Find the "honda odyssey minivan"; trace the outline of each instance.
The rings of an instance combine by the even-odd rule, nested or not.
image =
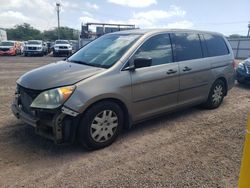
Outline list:
[[[123,31],[104,35],[88,44],[67,59],[38,68],[26,73],[18,79],[12,110],[16,117],[33,126],[37,133],[53,140],[57,143],[78,141],[87,148],[94,149],[102,148],[111,144],[117,137],[123,128],[129,128],[134,124],[161,114],[190,106],[201,105],[209,109],[213,109],[219,107],[225,97],[234,84],[234,59],[232,50],[228,42],[222,35],[217,33],[189,30],[163,30],[137,30]]]

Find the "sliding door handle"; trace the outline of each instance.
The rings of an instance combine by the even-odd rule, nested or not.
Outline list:
[[[186,72],[192,70],[192,68],[185,66],[187,67],[184,67],[183,71]]]

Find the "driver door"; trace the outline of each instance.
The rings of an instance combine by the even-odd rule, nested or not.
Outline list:
[[[169,34],[158,34],[146,40],[142,45],[136,52],[131,60],[132,61],[137,58],[151,58],[152,62],[151,66],[139,68],[135,69],[135,71],[131,71],[132,89],[132,101],[133,109],[135,116],[135,121],[154,115],[167,111],[176,107],[177,103],[179,88],[179,67],[178,63],[174,62],[173,63],[172,50]]]

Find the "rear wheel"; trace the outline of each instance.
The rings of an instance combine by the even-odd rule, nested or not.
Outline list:
[[[106,101],[95,104],[87,110],[79,124],[79,133],[78,138],[80,142],[85,148],[90,149],[98,149],[103,148],[113,143],[121,131],[122,129],[124,119],[123,112],[118,104],[115,103],[110,101]]]
[[[225,83],[221,80],[219,79],[220,80],[216,80],[212,86],[207,100],[205,104],[203,106],[206,108],[210,109],[214,109],[220,106],[223,100],[226,93],[226,87]]]

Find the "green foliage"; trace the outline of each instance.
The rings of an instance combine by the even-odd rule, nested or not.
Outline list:
[[[58,29],[56,28],[49,30],[47,30],[42,32],[32,27],[30,24],[24,23],[25,24],[17,25],[14,28],[6,29],[8,39],[11,40],[17,40],[21,41],[32,40],[39,40],[50,41],[54,41],[58,39]],[[78,38],[78,30],[73,29],[68,27],[60,27],[60,39],[73,40],[77,40]]]
[[[231,36],[230,34],[228,38],[246,38],[248,37],[237,34],[232,34]]]
[[[25,23],[21,25],[16,25],[14,28],[6,29],[8,39],[11,40],[30,40],[35,38],[37,39],[41,39],[41,32],[38,30],[32,27],[30,24]]]

